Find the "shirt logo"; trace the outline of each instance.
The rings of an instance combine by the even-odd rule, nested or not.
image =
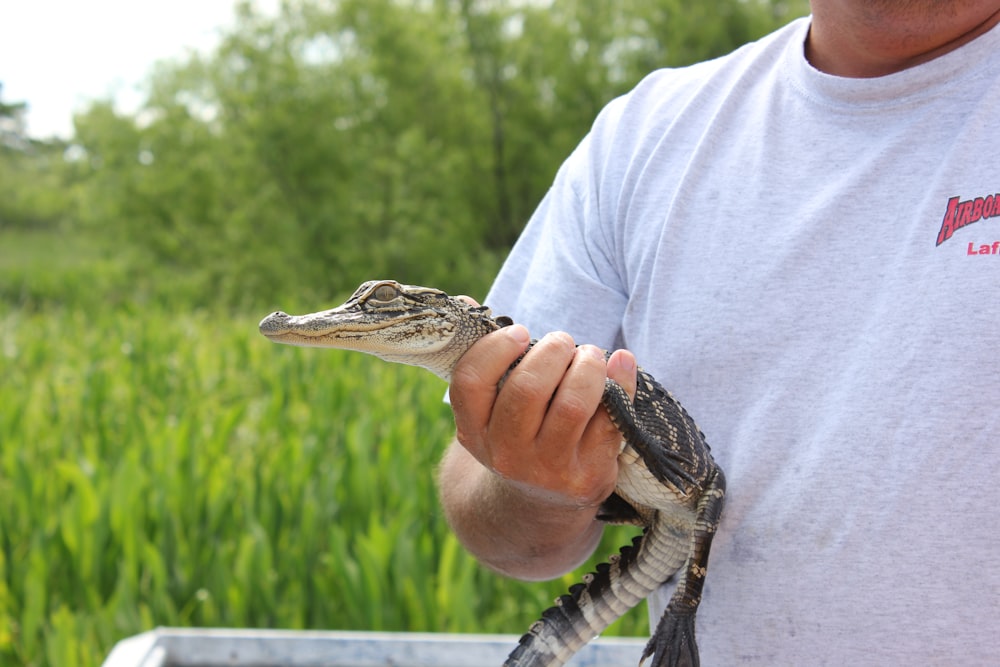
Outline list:
[[[957,230],[980,221],[1000,216],[1000,193],[999,193],[962,201],[960,197],[956,196],[949,199],[937,240],[937,246],[950,239]]]

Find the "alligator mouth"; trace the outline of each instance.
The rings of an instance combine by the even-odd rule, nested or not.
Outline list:
[[[384,319],[370,313],[365,313],[334,309],[300,316],[290,315],[281,311],[277,311],[265,317],[259,324],[259,332],[273,342],[314,347],[343,347],[338,341],[346,341],[370,336],[373,332],[397,327],[403,322],[421,317],[422,313],[404,314],[397,312],[386,315]]]

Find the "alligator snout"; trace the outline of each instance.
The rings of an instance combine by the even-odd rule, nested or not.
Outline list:
[[[288,320],[292,317],[281,311],[276,311],[265,317],[259,324],[259,330],[264,335],[281,333],[288,330]]]

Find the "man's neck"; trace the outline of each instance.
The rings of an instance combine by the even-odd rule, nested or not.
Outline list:
[[[860,78],[881,76],[897,72],[931,60],[955,49],[986,33],[1000,22],[1000,4],[995,0],[812,0],[812,23],[806,43],[806,57],[814,67],[829,74]]]

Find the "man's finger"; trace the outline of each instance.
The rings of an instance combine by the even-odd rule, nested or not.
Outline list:
[[[629,350],[617,350],[612,354],[608,360],[607,371],[607,377],[613,380],[624,388],[628,393],[631,399],[635,398],[637,382],[637,364],[634,356]]]
[[[599,407],[607,372],[604,352],[589,344],[576,348],[572,361],[547,410],[538,439],[539,455],[557,460],[573,454],[567,444],[579,442],[585,428]]]
[[[459,440],[467,446],[485,434],[497,395],[498,385],[510,366],[529,347],[530,335],[523,326],[515,324],[484,336],[468,350],[456,366],[449,389],[449,396],[454,412]],[[484,452],[472,452],[479,459]]]

